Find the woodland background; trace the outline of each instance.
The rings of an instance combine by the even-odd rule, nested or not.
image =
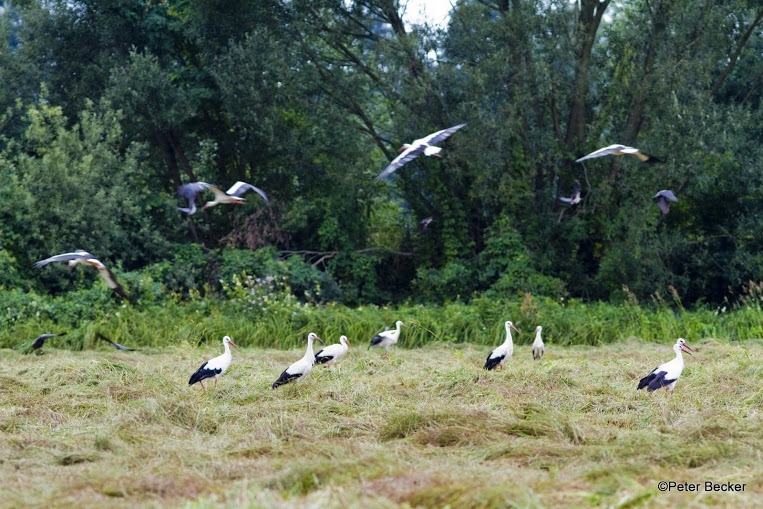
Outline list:
[[[0,294],[10,317],[12,302],[29,311],[34,295],[68,295],[87,303],[87,291],[109,294],[93,269],[67,271],[63,263],[33,270],[35,260],[85,248],[113,269],[142,303],[224,294],[236,275],[278,276],[300,300],[346,304],[439,303],[530,294],[561,300],[654,302],[669,297],[680,305],[720,307],[763,278],[763,164],[761,84],[763,77],[763,5],[751,0],[602,0],[458,0],[445,30],[404,24],[398,0],[65,0],[0,2]],[[185,218],[175,188],[197,179],[226,188],[240,179],[264,189],[272,199],[268,205],[251,193],[244,207],[219,206]],[[444,159],[418,158],[381,183],[375,180],[402,143],[465,121],[468,125],[442,144]],[[644,164],[632,157],[607,157],[574,164],[575,158],[612,143],[633,145],[666,161],[662,164]],[[660,189],[673,189],[679,200],[663,218],[649,198]],[[583,184],[583,202],[564,208],[557,197],[568,196],[575,178]],[[419,234],[419,220],[433,217],[427,233]]]

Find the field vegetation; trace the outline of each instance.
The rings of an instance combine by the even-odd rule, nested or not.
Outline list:
[[[216,391],[187,386],[187,379],[200,363],[222,351],[218,341],[201,348],[187,338],[165,347],[146,347],[137,352],[118,352],[105,345],[78,352],[45,346],[41,355],[25,355],[13,350],[2,350],[4,366],[14,366],[0,374],[0,505],[7,507],[56,506],[313,507],[654,507],[758,507],[763,494],[760,456],[763,445],[763,341],[733,341],[704,338],[691,341],[695,350],[673,395],[635,391],[637,380],[673,355],[666,340],[660,344],[635,340],[598,346],[548,344],[544,359],[533,362],[528,346],[520,346],[504,372],[487,372],[481,369],[488,347],[440,341],[414,349],[393,349],[389,356],[365,348],[367,338],[351,336],[354,347],[335,369],[316,368],[306,382],[271,390],[270,384],[288,364],[303,354],[302,346],[294,349],[239,348]],[[707,481],[745,483],[744,493],[660,492],[656,485],[660,480],[701,483]],[[233,339],[247,344],[245,335]]]

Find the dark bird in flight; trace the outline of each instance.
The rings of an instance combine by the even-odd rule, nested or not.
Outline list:
[[[377,178],[377,180],[382,180],[399,168],[408,162],[414,159],[422,153],[427,156],[433,156],[440,157],[441,148],[434,145],[446,139],[458,130],[466,125],[466,122],[434,133],[420,139],[415,140],[410,144],[403,144],[399,150],[400,155],[393,160]]]
[[[133,303],[132,299],[117,280],[115,275],[101,262],[88,252],[82,250],[78,250],[72,253],[66,253],[58,255],[39,261],[34,264],[34,268],[39,268],[53,262],[68,261],[68,267],[71,268],[79,264],[89,265],[95,267],[98,271],[100,276],[106,283],[116,294],[130,302]]]
[[[660,209],[663,214],[667,214],[670,209],[670,202],[677,202],[677,198],[671,190],[661,190],[652,197],[652,200],[654,200]]]
[[[615,144],[595,151],[576,160],[575,162],[580,162],[588,159],[600,157],[608,155],[633,155],[643,162],[654,163],[662,163],[664,161],[654,156],[644,153],[638,149],[619,144]]]
[[[427,217],[419,222],[419,233],[420,235],[424,235],[428,230],[429,224],[433,221],[433,217]]]
[[[97,338],[106,342],[112,345],[115,349],[119,350],[130,351],[134,351],[134,349],[117,343],[113,341],[101,333],[97,331],[96,336]]]
[[[31,346],[32,350],[37,350],[41,348],[44,344],[45,340],[49,338],[58,336],[62,336],[66,334],[65,332],[57,334],[43,334],[37,337],[34,341]]]

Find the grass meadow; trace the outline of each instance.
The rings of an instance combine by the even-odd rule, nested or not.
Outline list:
[[[694,349],[673,395],[635,391],[638,380],[659,364],[672,358],[673,337],[658,343],[629,340],[596,346],[548,344],[544,359],[533,362],[528,344],[518,344],[506,370],[488,373],[481,368],[491,347],[469,343],[434,342],[414,349],[394,348],[389,356],[365,349],[370,338],[349,336],[354,346],[335,368],[316,367],[305,383],[269,389],[282,370],[305,353],[303,345],[289,349],[250,347],[234,349],[232,366],[214,390],[186,384],[201,363],[223,351],[219,340],[198,347],[194,341],[124,353],[96,344],[77,352],[46,345],[41,355],[24,355],[15,349],[0,349],[4,368],[0,374],[0,497],[1,507],[418,507],[763,507],[763,341],[688,340]],[[659,492],[658,481],[700,483],[699,492]],[[743,492],[706,492],[704,481],[746,484]],[[533,341],[528,331],[519,343]]]

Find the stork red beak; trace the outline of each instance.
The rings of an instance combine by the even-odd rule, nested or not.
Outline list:
[[[398,150],[398,152],[402,152],[409,148],[411,146],[408,144],[403,144]]]
[[[228,341],[230,345],[231,345],[237,348],[237,346],[233,341],[229,339]]]
[[[345,343],[346,342],[348,347],[352,346],[351,345],[349,341],[350,340],[345,339]]]
[[[510,324],[510,326],[513,330],[519,334],[521,332],[512,324]]]
[[[323,344],[325,344],[323,340],[320,338],[316,336],[315,339],[317,341]]]
[[[686,344],[685,343],[681,345],[681,350],[686,353],[690,355],[694,355],[692,353],[692,349]]]

